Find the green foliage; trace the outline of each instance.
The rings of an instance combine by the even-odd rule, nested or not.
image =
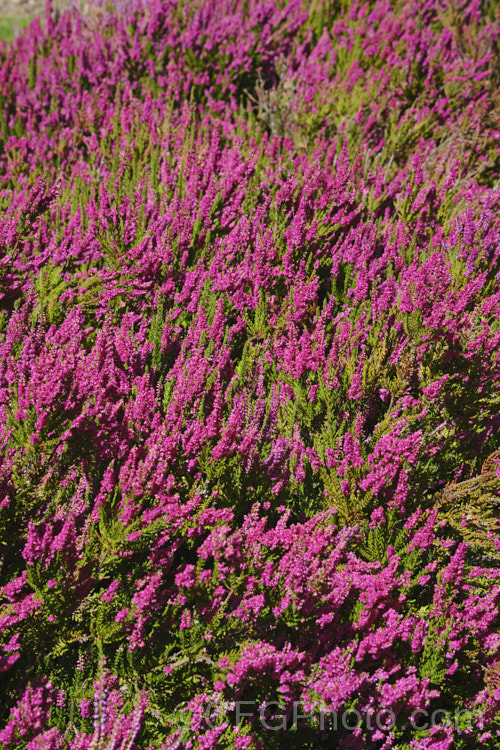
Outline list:
[[[13,40],[16,36],[24,27],[28,26],[31,20],[30,16],[24,17],[19,17],[4,15],[0,15],[0,40],[4,40],[9,41]]]

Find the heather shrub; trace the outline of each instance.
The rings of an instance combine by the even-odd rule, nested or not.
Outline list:
[[[323,747],[417,750],[498,746],[500,568],[498,563],[500,326],[499,247],[498,13],[495,4],[433,2],[175,2],[141,1],[47,13],[0,51],[0,443],[0,742],[6,747],[80,750]],[[434,726],[412,721],[425,713],[442,712]]]

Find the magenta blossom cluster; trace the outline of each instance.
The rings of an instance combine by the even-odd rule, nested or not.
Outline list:
[[[296,748],[465,750],[476,742],[498,748],[500,687],[500,541],[497,530],[500,481],[500,104],[498,99],[500,18],[493,2],[433,0],[354,2],[283,0],[138,0],[59,12],[51,7],[0,53],[0,733],[1,746],[26,750],[182,750]],[[384,709],[394,719],[391,725],[326,723],[317,717],[356,711],[361,717]],[[411,717],[423,711],[463,716],[414,729]],[[243,722],[238,706],[256,706]]]

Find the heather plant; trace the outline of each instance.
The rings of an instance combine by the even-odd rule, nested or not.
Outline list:
[[[437,749],[498,746],[500,684],[499,399],[500,371],[498,49],[499,22],[497,4],[472,2],[214,2],[141,0],[58,12],[48,2],[45,15],[0,50],[0,635],[0,744],[30,750],[97,750],[319,747]],[[442,712],[437,724],[413,726],[412,716]],[[394,719],[389,725],[368,720],[381,710]]]

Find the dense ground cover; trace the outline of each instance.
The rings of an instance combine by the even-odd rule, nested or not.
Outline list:
[[[87,13],[51,11],[0,51],[0,566],[0,745],[32,750],[142,748],[459,748],[500,746],[500,544],[498,536],[500,417],[499,17],[496,4],[475,2],[289,2],[139,0]],[[357,730],[317,722],[320,710],[371,712],[383,708],[396,718],[390,727],[363,720]],[[413,729],[408,719],[417,710],[470,711],[470,720]],[[235,700],[262,708],[235,728]]]

